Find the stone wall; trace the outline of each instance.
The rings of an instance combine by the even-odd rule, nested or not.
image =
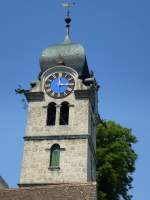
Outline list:
[[[69,125],[65,126],[65,125],[61,126],[59,125],[60,107],[58,106],[65,100],[59,100],[60,99],[55,100],[56,105],[57,104],[56,125],[54,126],[48,126],[46,125],[47,117],[47,107],[50,102],[54,101],[54,99],[50,98],[42,102],[30,102],[28,108],[28,115],[26,132],[26,136],[30,136],[51,135],[60,135],[73,134],[71,135],[80,134],[88,134],[89,130],[88,124],[89,106],[88,107],[89,101],[87,100],[78,100],[78,101],[74,99],[73,94],[68,97],[64,99],[69,102],[70,106],[69,113]]]
[[[80,99],[76,99],[73,91],[69,96],[64,99],[56,99],[49,97],[43,90],[44,94],[44,101],[33,101],[29,102],[28,109],[27,125],[26,129],[25,140],[24,154],[22,166],[20,184],[28,183],[65,183],[76,182],[85,183],[88,181],[95,181],[95,174],[93,170],[95,167],[94,152],[95,154],[95,128],[93,122],[95,116],[90,105],[90,101],[88,98]],[[51,146],[57,142],[61,148],[66,150],[61,151],[60,158],[60,170],[53,170],[49,169],[50,159],[50,150]],[[69,102],[69,125],[59,125],[60,109],[60,104],[65,101]],[[56,122],[55,126],[47,126],[47,112],[48,104],[55,101],[56,105]],[[62,138],[67,136],[72,136],[75,138]],[[84,85],[79,81],[78,81],[79,85]],[[80,89],[83,87],[79,87]],[[87,136],[91,136],[90,138]]]
[[[87,162],[88,160],[87,167],[87,173],[88,181],[90,182],[91,181],[95,182],[96,180],[96,161],[94,157],[93,152],[91,150],[90,145],[88,148],[88,158]]]
[[[20,184],[28,183],[58,183],[62,182],[66,183],[75,182],[83,182],[83,183],[87,182],[87,162],[88,156],[87,158],[88,151],[87,153],[88,147],[88,140],[86,139],[82,139],[80,140],[68,140],[40,141],[26,141],[25,143],[24,154]],[[60,169],[58,170],[53,170],[49,169],[50,159],[50,149],[52,145],[58,143],[63,150],[61,150],[60,155]]]

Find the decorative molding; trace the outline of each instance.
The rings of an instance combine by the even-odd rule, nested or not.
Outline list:
[[[50,183],[22,183],[17,185],[20,187],[34,187],[39,186],[37,187],[42,186],[48,186],[53,184]]]
[[[27,92],[26,91],[25,96],[28,102],[32,102],[43,101],[44,99],[44,93],[42,92]]]
[[[26,187],[24,188],[28,187],[32,187],[30,188],[34,187],[35,189],[35,187],[44,186],[53,186],[51,187],[58,186],[58,187],[61,186],[59,187],[65,186],[74,187],[89,186],[95,186],[97,185],[96,182],[88,182],[84,183],[78,182],[66,183],[62,182],[58,183],[51,182],[53,183],[21,183],[17,185],[20,187]]]
[[[52,171],[59,171],[60,169],[60,167],[51,167],[51,165],[48,169]]]
[[[92,97],[93,93],[93,91],[91,90],[75,90],[74,92],[76,99],[90,99]]]
[[[66,148],[60,148],[60,151],[66,151]],[[51,151],[51,148],[47,148],[44,150],[48,151]]]
[[[44,136],[25,136],[24,139],[26,141],[35,141],[50,140],[71,140],[84,139],[88,139],[89,137],[89,135],[85,134],[83,135],[58,135]]]

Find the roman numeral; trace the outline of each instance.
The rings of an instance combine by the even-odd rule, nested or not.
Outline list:
[[[60,93],[57,93],[57,97],[60,97]]]
[[[50,86],[50,84],[46,83],[45,86],[45,88],[49,88]]]
[[[71,89],[70,87],[66,89],[70,92],[72,91],[72,88]]]
[[[64,74],[64,77],[67,77],[68,75],[69,74]]]
[[[51,95],[54,96],[55,94],[56,93],[52,92]]]
[[[70,81],[74,79],[71,77],[68,79]]]
[[[61,78],[63,76],[62,72],[59,72],[59,77]]]
[[[52,74],[51,76],[55,79],[56,78],[56,74]]]
[[[63,97],[64,96],[63,93],[60,93],[60,97]]]
[[[50,88],[46,88],[47,93],[48,92],[51,92],[51,89]]]

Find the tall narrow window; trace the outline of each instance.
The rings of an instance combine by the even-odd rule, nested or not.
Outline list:
[[[47,115],[47,125],[50,126],[55,125],[56,113],[56,104],[52,102],[52,104],[51,102],[48,106]]]
[[[60,125],[68,125],[69,119],[69,103],[68,102],[64,102],[61,104],[60,115]]]
[[[51,168],[55,168],[59,167],[60,157],[60,146],[58,144],[54,144],[51,148],[51,153],[50,162],[50,166]]]

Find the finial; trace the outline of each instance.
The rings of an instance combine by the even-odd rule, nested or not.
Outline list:
[[[65,19],[66,25],[67,30],[64,42],[66,43],[70,43],[71,42],[70,37],[70,25],[71,21],[70,14],[70,8],[74,6],[76,4],[72,2],[73,3],[65,2],[61,4],[63,5],[62,6],[66,9],[67,9],[67,14]]]

